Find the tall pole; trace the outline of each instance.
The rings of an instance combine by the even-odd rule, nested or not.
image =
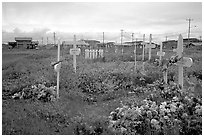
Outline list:
[[[168,38],[166,35],[166,40],[167,42],[167,38]]]
[[[123,40],[123,31],[125,31],[121,29],[121,41],[122,53],[123,55],[123,48],[122,44]]]
[[[54,47],[56,43],[55,42],[55,35],[56,33],[54,31]]]
[[[76,74],[76,55],[73,55],[73,63],[74,71]],[[77,48],[76,45],[76,35],[74,35],[74,41],[73,48],[76,49]]]
[[[47,38],[47,46],[48,44],[48,36]]]
[[[187,20],[189,24],[188,31],[188,46],[190,43],[189,39],[190,37],[190,24],[192,20],[193,22],[193,19],[189,18],[187,19],[185,20]]]
[[[58,71],[57,74],[57,99],[59,99],[59,83],[60,71]],[[58,38],[58,51],[57,60],[59,63],[60,59],[60,40]],[[59,65],[61,65],[60,63]]]
[[[103,33],[103,48],[104,46],[104,31]]]
[[[42,46],[43,44],[43,36],[42,38]]]
[[[143,34],[143,52],[142,57],[142,61],[144,61],[145,48],[145,43],[144,45],[145,41],[145,34]]]

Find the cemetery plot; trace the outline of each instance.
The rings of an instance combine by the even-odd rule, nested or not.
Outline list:
[[[136,63],[137,67],[135,71],[135,54],[133,51],[135,47],[129,48],[129,50],[125,49],[123,55],[119,53],[115,54],[115,47],[111,49],[107,48],[108,52],[101,51],[101,54],[94,49],[84,49],[84,55],[78,54],[79,50],[74,47],[70,55],[68,51],[61,50],[59,55],[57,49],[51,50],[37,50],[32,52],[23,53],[21,58],[16,59],[15,62],[6,62],[17,51],[3,51],[2,90],[2,134],[77,134],[96,135],[105,134],[109,135],[114,134],[133,134],[137,135],[150,134],[161,134],[165,135],[174,134],[179,135],[202,134],[202,90],[201,86],[202,80],[202,55],[201,51],[192,52],[187,49],[180,50],[182,45],[179,41],[177,53],[163,49],[151,49],[151,61],[143,62],[149,59],[149,56],[143,54],[143,49],[136,49]],[[57,73],[60,72],[59,83],[59,99],[56,100],[55,96],[57,91]],[[180,71],[179,67],[183,67],[183,87],[179,86]],[[104,58],[104,62],[87,62],[86,59],[95,59],[100,56]],[[163,72],[166,68],[168,70],[165,82]],[[76,60],[76,71],[73,71],[73,65]],[[161,59],[159,66],[154,59]],[[160,54],[159,51],[166,52]],[[178,40],[182,41],[181,36]],[[167,68],[162,65],[166,64]],[[9,52],[10,56],[7,56]]]

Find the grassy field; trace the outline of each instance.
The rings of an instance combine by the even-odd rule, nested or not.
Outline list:
[[[53,102],[43,102],[38,100],[28,99],[12,99],[11,96],[27,87],[41,83],[43,83],[47,86],[56,86],[56,73],[52,67],[51,62],[56,61],[57,53],[57,49],[23,50],[15,49],[2,51],[2,135],[36,135],[41,134],[45,135],[68,134],[70,135],[75,134],[114,134],[108,127],[108,117],[113,110],[121,106],[121,102],[124,102],[133,98],[139,102],[146,98],[146,94],[134,94],[130,93],[132,85],[136,86],[146,86],[147,84],[151,84],[156,80],[162,78],[162,73],[157,67],[147,63],[145,64],[146,76],[144,76],[140,73],[141,69],[141,49],[137,49],[137,72],[134,71],[134,58],[133,49],[125,47],[123,56],[121,53],[115,54],[113,49],[109,49],[109,51],[104,53],[105,59],[85,60],[83,54],[77,57],[77,73],[73,73],[72,58],[69,54],[69,50],[61,50],[61,56],[64,60],[60,73],[60,99]],[[193,66],[189,68],[184,68],[184,76],[189,78],[196,86],[194,93],[201,96],[202,92],[201,86],[202,76],[202,52],[194,49],[184,50],[184,55],[192,58],[194,62]],[[173,66],[169,71],[169,78],[174,77],[175,81],[177,80],[177,67]],[[175,54],[169,50],[164,50],[166,53],[164,58],[168,58]],[[156,55],[157,49],[152,52],[153,59],[158,58]],[[145,82],[143,83],[139,80],[141,77],[145,77]],[[184,87],[188,87],[188,84],[184,83]],[[104,89],[104,84],[100,84],[105,82],[106,86]],[[145,58],[147,61],[147,53]]]

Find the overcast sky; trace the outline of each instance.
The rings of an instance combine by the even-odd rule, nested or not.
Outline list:
[[[172,3],[168,2],[162,3],[148,3],[150,2],[142,3],[135,2],[131,3],[96,3],[90,2],[82,3],[53,3],[55,2],[47,3],[43,3],[39,2],[35,3],[14,3],[10,2],[8,3],[4,2],[2,5],[2,21],[3,39],[4,41],[9,40],[16,36],[31,36],[35,39],[39,39],[48,37],[52,39],[54,30],[58,35],[58,36],[66,40],[72,39],[72,35],[76,34],[78,38],[102,40],[102,32],[105,32],[105,40],[118,41],[119,43],[121,29],[124,29],[124,40],[131,40],[131,33],[135,33],[135,38],[141,39],[144,33],[147,37],[151,33],[155,41],[164,40],[166,35],[170,39],[175,38],[179,33],[183,34],[183,37],[187,37],[188,25],[187,18],[192,18],[191,27],[191,37],[198,37],[202,35],[202,2],[180,3]]]

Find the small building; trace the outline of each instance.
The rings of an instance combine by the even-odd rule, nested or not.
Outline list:
[[[69,48],[73,48],[74,42],[75,41],[63,41],[62,44],[63,48],[66,48],[64,49]],[[85,47],[89,46],[89,44],[81,40],[77,41],[76,42],[76,46],[79,47]]]
[[[15,48],[17,43],[14,41],[9,41],[8,44],[9,49]]]
[[[90,44],[88,45],[92,48],[97,48],[97,44],[101,43],[99,42],[101,41],[93,40],[81,40],[83,41],[88,44]]]
[[[16,45],[17,48],[30,48],[32,45],[32,38],[30,37],[15,37]]]
[[[166,41],[163,41],[162,44],[164,49],[173,49],[177,48],[177,41],[175,40],[170,40]]]

